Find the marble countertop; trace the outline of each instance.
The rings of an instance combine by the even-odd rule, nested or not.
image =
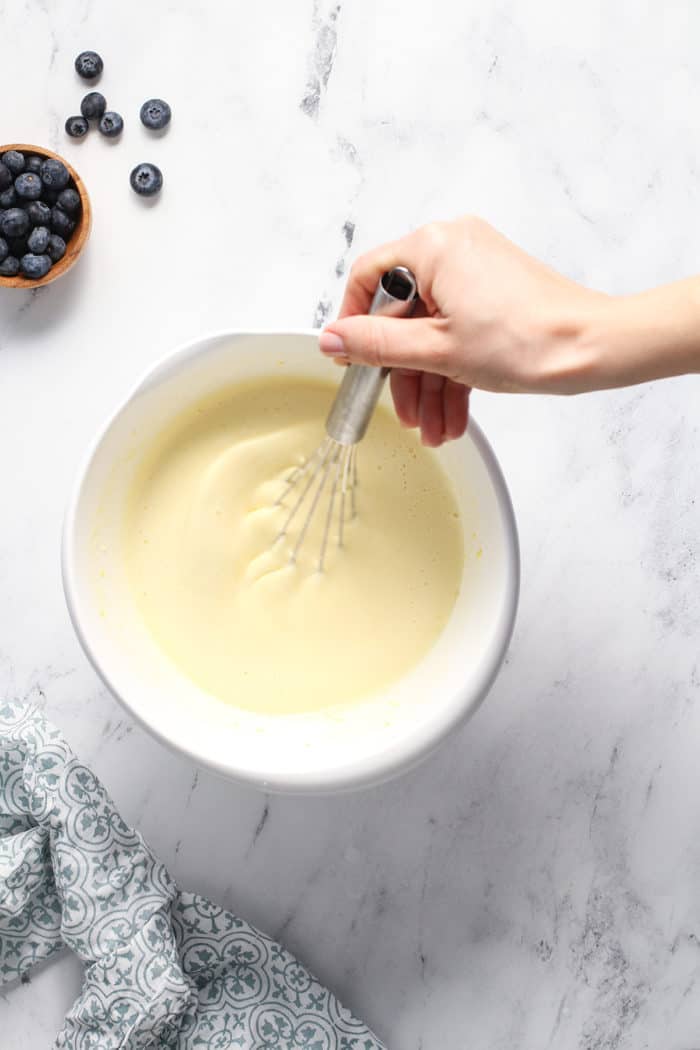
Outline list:
[[[612,292],[626,292],[700,270],[699,5],[508,0],[431,4],[393,0],[290,0],[266,5],[214,0],[154,0],[106,5],[86,0],[0,1],[2,35],[0,140],[37,142],[64,152],[91,190],[96,220],[86,256],[67,277],[43,291],[0,291],[0,695],[38,698],[185,888],[199,890],[281,939],[395,1050],[644,1050],[690,1050],[700,1044],[700,561],[698,379],[685,379],[575,399],[474,395],[473,410],[494,445],[510,484],[521,531],[523,566],[521,610],[508,662],[479,714],[425,765],[392,784],[360,794],[329,799],[268,798],[198,771],[135,726],[91,671],[69,625],[59,578],[59,533],[67,489],[92,433],[141,372],[171,347],[204,331],[228,327],[318,325],[338,307],[345,269],[355,254],[428,219],[476,211],[570,276]],[[77,965],[67,956],[0,994],[3,1047],[36,1050],[48,1046],[81,981]],[[122,142],[68,142],[62,128],[84,93],[71,64],[84,48],[97,48],[106,60],[100,88],[128,122]],[[145,207],[129,189],[128,172],[141,159],[161,165],[167,186],[157,206]],[[175,114],[169,134],[155,142],[137,122],[138,106],[152,94],[168,98]]]

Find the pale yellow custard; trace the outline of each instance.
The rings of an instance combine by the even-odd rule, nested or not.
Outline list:
[[[337,525],[331,535],[324,573],[316,571],[324,514],[318,512],[295,565],[289,565],[290,540],[272,545],[286,515],[285,506],[273,506],[292,468],[311,454],[324,435],[323,423],[336,389],[330,385],[307,380],[281,378],[236,385],[180,414],[145,453],[129,492],[123,537],[128,573],[138,607],[155,640],[173,663],[203,689],[230,704],[258,712],[290,714],[356,702],[398,680],[424,656],[445,626],[459,590],[464,560],[462,527],[450,483],[433,454],[421,446],[414,432],[402,429],[391,412],[379,407],[358,452],[357,515],[345,523],[343,548],[337,548]]]

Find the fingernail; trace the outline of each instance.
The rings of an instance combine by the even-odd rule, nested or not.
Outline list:
[[[320,348],[323,353],[332,356],[339,356],[345,353],[344,342],[340,336],[332,332],[325,331],[320,334],[319,341]]]

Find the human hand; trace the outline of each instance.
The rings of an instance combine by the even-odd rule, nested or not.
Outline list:
[[[528,255],[482,220],[466,217],[450,222],[431,224],[360,257],[351,269],[338,320],[328,325],[320,335],[320,350],[339,361],[391,367],[391,390],[397,413],[404,426],[420,427],[423,444],[437,446],[464,433],[468,418],[468,398],[472,386],[491,391],[567,393],[590,388],[587,365],[593,357],[585,339],[589,318],[607,297],[570,281]],[[407,265],[416,276],[421,303],[411,319],[394,319],[366,314],[382,274],[396,265]]]

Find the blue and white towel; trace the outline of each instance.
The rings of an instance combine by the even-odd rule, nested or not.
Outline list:
[[[66,945],[86,964],[83,990],[68,1014],[54,1046],[68,1050],[121,1050],[152,1047],[186,1050],[383,1050],[379,1041],[284,948],[242,920],[200,896],[178,890],[163,864],[155,858],[139,833],[124,823],[99,780],[75,757],[61,735],[34,706],[0,700],[0,985],[18,978]]]

